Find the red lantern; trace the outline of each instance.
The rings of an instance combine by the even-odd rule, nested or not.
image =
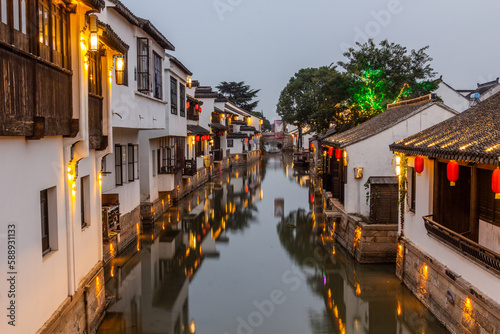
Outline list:
[[[333,152],[334,148],[333,147],[329,147],[328,150],[328,154],[330,158],[333,156]]]
[[[196,141],[200,141],[200,136],[196,136]]]
[[[310,203],[313,203],[314,201],[314,196],[312,193],[310,196]]]
[[[199,106],[198,112],[201,113],[202,112],[202,108],[200,107]]]
[[[458,180],[459,174],[459,165],[454,161],[450,161],[447,166],[447,177],[450,182],[450,186],[455,186],[455,182]]]
[[[247,185],[245,188],[245,192],[248,193],[249,189]]]
[[[188,110],[190,106],[190,102],[188,100],[186,103],[186,107]]]
[[[340,158],[342,157],[342,150],[340,149],[336,149],[335,152],[335,156],[338,162],[339,160],[340,162]]]
[[[311,142],[310,145],[310,149],[313,150],[314,148],[314,143]]]
[[[492,189],[495,193],[495,199],[500,199],[500,169],[498,168],[493,171],[492,180]]]
[[[195,106],[195,110],[198,110],[199,109],[199,105],[197,103]]]
[[[248,142],[248,138],[245,138],[245,142]]]
[[[418,155],[415,159],[414,166],[415,173],[416,171],[418,176],[419,175],[423,172],[424,168],[424,158],[419,156]]]

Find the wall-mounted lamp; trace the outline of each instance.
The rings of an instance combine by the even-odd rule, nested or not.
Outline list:
[[[187,84],[189,89],[193,88],[192,87],[192,79],[188,77],[187,80]]]
[[[402,175],[401,174],[401,157],[397,155],[396,154],[395,161],[395,166],[396,164],[395,170],[395,174],[398,176]]]
[[[124,58],[121,56],[117,56],[115,62],[115,80],[117,85],[123,85],[124,83],[125,62]]]
[[[98,51],[98,35],[97,16],[95,15],[91,15],[89,16],[90,36],[90,51],[94,52]]]

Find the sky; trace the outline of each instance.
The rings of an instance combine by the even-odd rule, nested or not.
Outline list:
[[[135,14],[151,21],[177,49],[173,53],[193,74],[192,78],[205,86],[216,86],[222,81],[243,81],[254,89],[260,89],[258,111],[262,111],[269,120],[280,119],[275,111],[281,90],[285,87],[291,77],[301,68],[325,66],[344,60],[343,51],[348,47],[372,37],[377,44],[384,39],[403,45],[410,50],[430,46],[427,52],[433,59],[431,65],[446,82],[456,89],[475,88],[478,83],[494,80],[500,76],[500,0],[480,0],[475,2],[458,0],[264,0],[121,0]]]

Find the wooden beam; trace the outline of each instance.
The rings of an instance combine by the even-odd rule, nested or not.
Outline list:
[[[473,165],[471,169],[471,183],[470,206],[470,237],[473,241],[478,242],[479,226],[479,202],[477,180],[477,165]]]

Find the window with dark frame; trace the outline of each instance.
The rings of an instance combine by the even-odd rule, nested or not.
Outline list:
[[[157,167],[156,164],[156,157],[155,150],[152,150],[152,173],[153,177],[156,176]]]
[[[50,251],[49,226],[49,213],[48,194],[48,190],[46,189],[40,192],[41,219],[42,253],[44,255]]]
[[[159,55],[154,52],[153,53],[154,77],[154,97],[162,100],[162,59]]]
[[[122,186],[123,184],[122,160],[122,146],[118,144],[116,145],[115,146],[115,180],[116,186]]]
[[[146,92],[150,91],[150,86],[149,79],[150,81],[149,70],[149,40],[146,38],[137,38],[137,48],[138,56],[137,54],[138,59],[137,64],[137,90],[141,92]]]
[[[233,147],[233,139],[227,139],[227,147]]]
[[[179,88],[180,88],[179,95],[180,93],[180,115],[181,117],[185,117],[186,111],[186,100],[185,87],[182,83]]]
[[[484,221],[495,225],[500,226],[500,200],[495,200],[495,194],[491,188],[492,170],[488,170],[479,168],[477,170],[477,178],[479,209],[479,218]]]
[[[177,115],[178,111],[177,110],[177,81],[175,78],[171,77],[170,79],[170,83],[171,107],[171,114],[173,114]]]
[[[88,79],[89,83],[89,93],[98,96],[102,96],[102,76],[100,55],[96,52],[90,52],[88,57],[89,61]]]
[[[128,66],[129,66],[128,61],[128,52],[127,52],[123,55],[124,65],[123,80],[123,84],[124,86],[128,86],[128,73],[129,75]]]
[[[128,163],[128,180],[129,182],[133,182],[135,179],[135,175],[134,152],[134,145],[132,144],[128,144],[127,165]]]
[[[198,157],[204,155],[204,141],[202,141],[201,139],[198,141],[196,141],[195,148],[195,156]]]
[[[83,229],[90,225],[90,220],[89,222],[90,216],[90,176],[85,176],[80,179],[80,193],[81,215],[81,228]]]
[[[408,167],[408,171],[409,189],[409,211],[415,213],[416,201],[416,175],[415,171],[413,167]]]

